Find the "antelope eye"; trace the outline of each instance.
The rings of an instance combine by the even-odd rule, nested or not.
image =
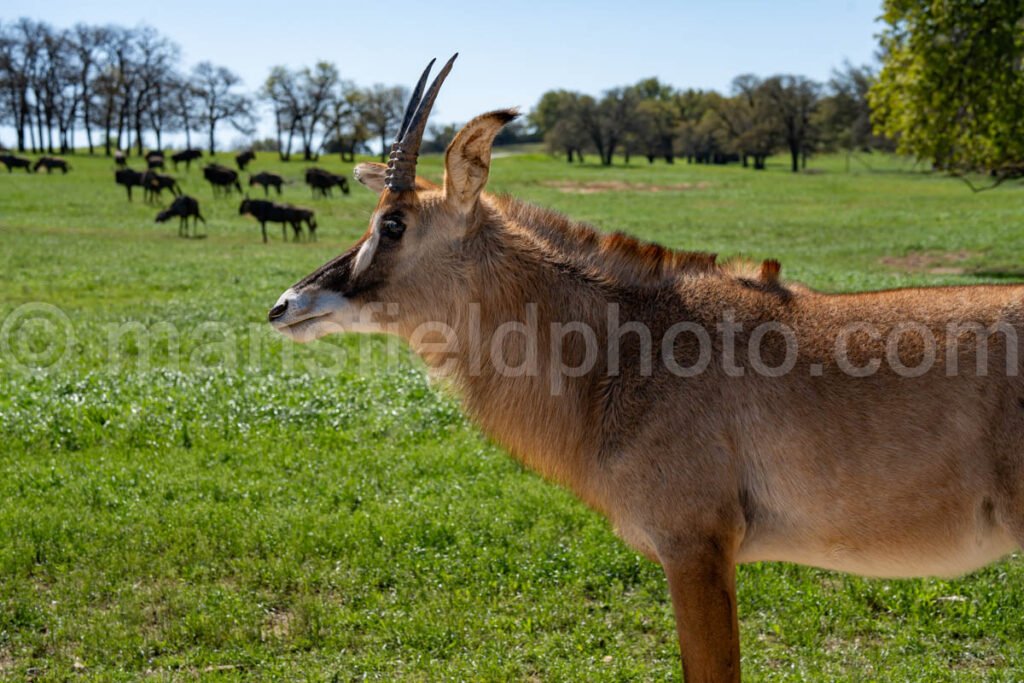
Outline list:
[[[380,226],[382,232],[385,237],[396,240],[401,238],[404,232],[406,227],[400,216],[396,215],[387,215],[382,220]]]

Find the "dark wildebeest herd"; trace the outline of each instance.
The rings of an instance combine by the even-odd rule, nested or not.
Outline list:
[[[201,150],[190,148],[176,152],[152,150],[140,157],[146,164],[142,171],[129,166],[127,154],[121,150],[114,150],[115,183],[125,189],[128,201],[133,201],[133,188],[141,188],[145,203],[163,203],[163,191],[169,191],[173,198],[170,206],[158,212],[155,221],[163,224],[176,216],[179,220],[179,236],[189,237],[189,219],[192,219],[191,237],[195,237],[199,221],[206,225],[197,198],[184,194],[176,177],[160,172],[170,160],[176,172],[183,163],[186,173],[190,171],[191,163],[204,157]],[[305,224],[307,239],[315,241],[317,224],[313,210],[288,203],[251,199],[245,194],[238,211],[239,215],[249,215],[260,223],[263,241],[268,242],[267,222],[281,224],[283,239],[287,240],[287,228],[291,226],[295,241],[302,239]],[[228,197],[234,192],[244,195],[239,173],[257,158],[253,149],[247,149],[234,156],[239,171],[214,162],[203,166],[203,177],[210,185],[214,197]],[[19,168],[30,174],[44,168],[48,174],[57,169],[66,175],[72,168],[64,158],[43,155],[34,161],[5,151],[0,146],[0,161],[10,173]],[[335,187],[345,196],[350,192],[347,178],[320,168],[312,167],[305,170],[304,179],[314,198],[331,198]],[[283,193],[283,187],[292,183],[280,175],[266,171],[249,173],[248,187],[261,186],[267,199],[272,187],[279,198]]]

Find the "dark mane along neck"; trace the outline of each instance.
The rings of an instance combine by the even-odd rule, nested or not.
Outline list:
[[[511,229],[525,232],[552,256],[581,268],[593,276],[628,286],[660,286],[682,277],[714,275],[732,277],[757,288],[779,288],[780,264],[774,260],[766,260],[759,264],[740,259],[719,263],[715,253],[674,250],[655,243],[642,241],[622,232],[602,233],[586,223],[573,221],[558,212],[533,205],[503,195],[493,197],[493,204]]]

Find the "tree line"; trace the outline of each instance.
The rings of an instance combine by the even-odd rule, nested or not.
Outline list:
[[[617,153],[628,163],[632,156],[642,156],[652,163],[658,158],[672,164],[679,157],[695,163],[738,163],[762,170],[767,157],[782,150],[789,154],[792,171],[800,170],[809,155],[817,151],[893,149],[892,141],[873,133],[868,93],[877,76],[870,67],[845,64],[825,85],[798,75],[777,75],[765,79],[748,73],[734,78],[729,96],[713,91],[675,88],[653,77],[634,84],[610,89],[598,97],[567,90],[547,91],[529,117],[553,152],[563,153],[567,161],[583,161],[586,154],[596,154],[603,165],[611,165]]]
[[[160,150],[168,133],[184,134],[186,147],[193,148],[193,134],[202,135],[210,153],[216,152],[217,132],[229,127],[250,138],[256,129],[258,103],[268,104],[276,123],[277,140],[258,142],[256,146],[276,150],[287,160],[296,145],[306,160],[316,157],[325,148],[349,158],[373,139],[380,139],[384,150],[403,113],[407,92],[403,87],[379,85],[363,89],[342,78],[336,66],[328,62],[296,70],[275,66],[262,86],[254,93],[242,91],[240,77],[229,68],[205,60],[187,69],[182,67],[180,47],[152,28],[78,24],[65,30],[23,17],[15,22],[0,23],[0,121],[14,130],[18,151],[64,153],[83,145],[92,155],[100,147],[108,156],[116,149],[143,154],[148,142]]]
[[[183,131],[190,148],[192,132],[205,132],[210,150],[215,151],[217,130],[228,124],[244,134],[251,134],[255,120],[252,99],[239,90],[240,78],[228,68],[203,61],[182,72],[179,47],[150,27],[131,28],[80,24],[68,29],[58,29],[46,23],[24,18],[0,26],[0,120],[14,129],[18,151],[63,152],[76,148],[76,132],[84,133],[84,146],[93,154],[99,144],[109,156],[114,148],[143,153],[145,135],[149,134],[158,149],[163,147],[164,134]]]
[[[525,122],[515,122],[502,132],[495,144],[540,140],[571,163],[593,154],[606,166],[617,158],[716,163],[738,162],[760,170],[769,155],[786,152],[793,172],[801,168],[810,154],[826,151],[899,150],[931,163],[935,169],[959,175],[986,173],[1000,181],[1024,175],[1024,5],[1017,0],[949,0],[936,6],[929,0],[884,0],[880,44],[881,69],[844,64],[824,84],[800,75],[736,76],[727,94],[704,90],[678,89],[654,77],[595,96],[565,89],[545,92]],[[142,153],[148,140],[161,150],[166,133],[183,133],[190,149],[193,133],[204,135],[210,152],[215,151],[217,131],[229,126],[251,139],[255,131],[257,104],[264,104],[273,117],[275,137],[253,144],[288,159],[297,151],[307,160],[329,151],[350,160],[356,152],[377,148],[383,156],[403,114],[408,92],[403,86],[376,84],[364,88],[343,77],[335,64],[326,61],[296,69],[276,65],[255,92],[242,91],[240,78],[231,69],[205,61],[183,70],[178,46],[151,28],[79,25],[64,30],[26,18],[0,24],[0,122],[14,129],[18,151],[63,152],[76,148],[78,132],[91,154],[99,144],[109,156],[113,148]],[[431,125],[422,151],[442,151],[458,129],[457,125]]]

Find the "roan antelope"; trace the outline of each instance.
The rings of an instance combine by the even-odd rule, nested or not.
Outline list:
[[[775,260],[757,266],[716,262],[715,255],[674,251],[619,234],[605,235],[544,209],[485,192],[494,137],[517,113],[499,110],[474,118],[447,148],[442,187],[415,177],[417,155],[431,106],[452,64],[450,60],[421,99],[429,67],[416,88],[387,166],[361,164],[355,176],[380,196],[367,231],[354,246],[286,290],[268,314],[274,328],[304,343],[336,331],[398,333],[436,372],[452,380],[477,424],[525,464],[568,488],[611,520],[623,540],[664,567],[675,612],[684,677],[688,681],[738,681],[741,676],[734,565],[753,561],[787,561],[872,576],[958,575],[992,562],[1024,544],[1024,380],[1020,379],[1024,292],[1022,285],[919,288],[831,296],[781,282]]]

